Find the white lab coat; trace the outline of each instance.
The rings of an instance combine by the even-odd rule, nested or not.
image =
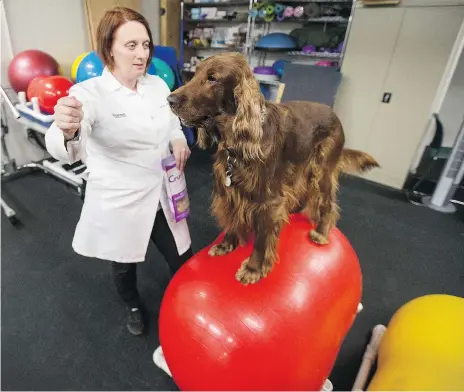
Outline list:
[[[170,142],[179,138],[185,139],[179,120],[172,112],[166,100],[171,91],[160,77],[150,75],[142,76],[137,83],[137,93],[121,85],[107,68],[102,75],[72,86],[69,95],[77,98],[83,105],[84,118],[81,124],[79,140],[68,142],[66,150],[63,133],[53,123],[45,135],[46,147],[50,154],[58,160],[72,163],[81,159],[87,166],[87,178],[86,195],[80,218],[76,228],[72,245],[75,252],[84,256],[119,262],[139,262],[144,261],[156,213],[161,205],[176,243],[179,254],[183,254],[192,244],[186,220],[175,223],[168,202],[161,160],[170,154]]]

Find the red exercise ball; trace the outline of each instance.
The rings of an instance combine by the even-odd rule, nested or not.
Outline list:
[[[252,242],[224,256],[210,257],[207,252],[209,247],[196,254],[178,271],[169,284],[161,305],[159,321],[160,342],[167,364],[178,387],[182,390],[320,390],[330,374],[343,341],[356,316],[362,292],[362,276],[357,256],[348,241],[338,229],[331,230],[328,245],[321,246],[312,242],[308,235],[312,225],[305,216],[295,214],[281,232],[278,252],[280,261],[266,278],[253,285],[244,286],[235,279],[235,274],[242,261],[252,253]],[[223,233],[215,242],[222,239]]]
[[[52,114],[54,113],[54,108],[58,100],[62,97],[69,95],[69,90],[73,84],[70,80],[60,75],[56,75],[48,77],[36,84],[36,89],[39,106],[42,111]]]
[[[25,50],[25,51],[18,53],[13,59],[9,65],[8,70],[8,77],[11,87],[17,92],[23,91],[26,92],[29,84],[36,76],[50,76],[59,74],[59,66],[56,60],[47,53],[37,50]]]
[[[29,84],[27,90],[27,98],[29,101],[34,97],[38,97],[38,92],[39,87],[47,77],[45,76],[36,76]]]

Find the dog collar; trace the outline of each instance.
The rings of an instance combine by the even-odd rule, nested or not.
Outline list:
[[[236,162],[236,158],[231,156],[231,150],[228,148],[226,148],[227,156],[227,167],[226,171],[225,186],[230,188],[232,181],[231,179],[233,166]]]

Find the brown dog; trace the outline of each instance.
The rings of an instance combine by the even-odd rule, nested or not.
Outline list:
[[[297,101],[278,104],[265,101],[258,84],[244,56],[236,53],[222,53],[204,60],[198,67],[193,79],[167,97],[171,107],[184,123],[199,128],[199,146],[204,147],[212,143],[218,143],[213,170],[214,180],[212,211],[220,226],[226,233],[223,241],[210,249],[210,255],[222,255],[230,252],[249,239],[250,234],[255,233],[254,249],[250,258],[245,260],[235,276],[243,284],[256,283],[271,271],[277,258],[277,243],[282,226],[288,221],[289,214],[302,211],[317,225],[309,234],[312,240],[319,244],[327,244],[330,229],[334,227],[339,217],[336,195],[339,173],[348,170],[365,171],[379,165],[370,155],[358,151],[344,149],[344,135],[341,123],[330,107],[318,103]]]

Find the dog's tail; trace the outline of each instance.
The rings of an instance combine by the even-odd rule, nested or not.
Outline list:
[[[370,155],[366,153],[360,151],[349,149],[344,149],[340,157],[339,161],[337,165],[337,169],[341,172],[365,172],[372,169],[376,167],[380,167],[377,161]]]

